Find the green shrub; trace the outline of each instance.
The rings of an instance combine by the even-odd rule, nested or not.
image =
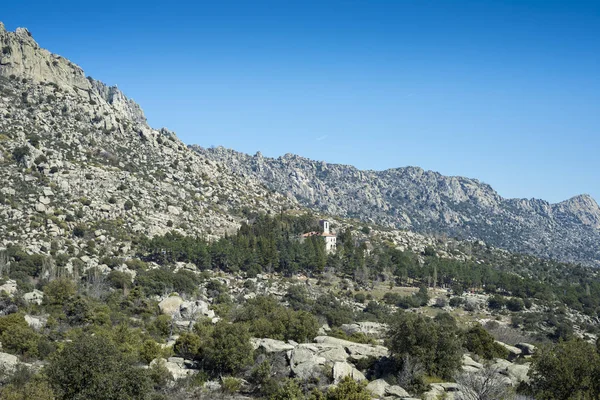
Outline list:
[[[456,297],[458,296],[450,298],[449,303],[450,306],[453,307],[458,307],[464,304],[465,302],[465,300],[461,297]]]
[[[250,342],[250,335],[247,328],[241,324],[231,324],[221,321],[215,325],[214,330],[209,340],[203,346],[201,350],[203,357],[205,367],[212,368],[215,373],[235,373],[253,361],[253,348]]]
[[[149,339],[143,342],[143,344],[139,352],[141,360],[149,364],[153,360],[161,355],[161,346],[153,340]]]
[[[224,379],[223,377],[221,384],[223,392],[230,395],[237,393],[241,388],[242,384],[241,380],[233,377],[225,377]]]
[[[44,298],[43,300],[45,304],[54,305],[63,305],[75,295],[76,291],[76,287],[75,283],[71,280],[67,278],[58,278],[48,283],[43,289],[44,293]]]
[[[388,342],[393,357],[399,362],[405,356],[415,357],[423,366],[428,374],[445,379],[451,378],[461,364],[461,344],[460,334],[453,319],[449,316],[436,320],[416,314],[398,311],[395,315],[391,323]]]
[[[131,210],[133,208],[134,204],[131,200],[126,200],[124,204],[124,209],[127,210]]]
[[[464,339],[464,345],[467,350],[484,358],[490,360],[496,358],[506,358],[508,355],[508,351],[502,346],[495,342],[494,338],[484,327],[479,324],[477,324],[466,331]]]
[[[247,322],[251,334],[256,337],[263,337],[282,340],[293,340],[299,342],[303,342],[311,340],[317,335],[319,324],[315,317],[311,314],[305,311],[294,311],[279,304],[273,297],[261,296],[256,298],[249,300],[246,306],[240,311],[236,321]]]
[[[24,326],[17,324],[9,326],[5,329],[0,337],[2,344],[2,348],[9,353],[20,355],[29,358],[34,358],[38,356],[38,345],[41,337],[30,327],[28,325]]]
[[[510,311],[517,312],[522,311],[524,308],[524,303],[522,299],[518,298],[512,298],[507,301],[506,302],[506,306]]]
[[[80,238],[82,238],[85,236],[86,230],[85,226],[81,225],[78,225],[73,228],[73,236]]]
[[[144,398],[151,391],[151,383],[146,371],[135,366],[131,363],[113,342],[102,335],[81,335],[65,345],[64,349],[53,356],[44,371],[58,398],[63,399],[97,399],[101,400],[138,399]]]
[[[166,366],[164,359],[160,359],[152,365],[148,370],[148,374],[149,378],[153,385],[155,390],[159,390],[168,387],[169,383],[173,381],[173,376]]]
[[[30,150],[28,146],[19,146],[21,147],[16,147],[12,152],[12,154],[15,160],[20,164],[24,163],[25,159],[31,154]]]
[[[299,384],[298,380],[294,379],[285,379],[282,383],[276,386],[273,391],[268,398],[270,400],[304,400],[305,397]]]
[[[575,339],[552,345],[543,346],[535,353],[529,374],[531,379],[530,386],[536,399],[550,400],[555,399],[597,399],[600,395],[600,356],[596,351],[595,346],[580,339]]]
[[[315,315],[320,315],[326,318],[328,322],[331,326],[339,326],[343,324],[351,323],[355,319],[353,310],[349,307],[341,304],[341,303],[332,293],[328,293],[317,298],[312,311]]]
[[[503,297],[499,295],[495,295],[488,298],[488,307],[493,310],[497,310],[502,309],[505,305],[506,303],[504,297]]]
[[[359,383],[355,381],[350,377],[346,376],[336,387],[329,389],[326,396],[326,400],[371,400],[372,396],[366,389],[366,382]]]
[[[184,332],[179,337],[176,341],[174,347],[174,351],[176,355],[182,357],[186,359],[192,359],[196,358],[199,352],[200,347],[202,343],[200,337],[194,333]]]

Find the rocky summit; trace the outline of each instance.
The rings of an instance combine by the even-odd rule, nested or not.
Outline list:
[[[464,239],[479,239],[491,245],[513,251],[566,261],[600,265],[600,207],[589,195],[581,195],[557,204],[537,199],[504,199],[488,185],[477,180],[461,177],[450,177],[415,167],[398,168],[381,171],[363,171],[351,166],[316,161],[290,154],[275,159],[265,157],[259,153],[253,156],[220,147],[208,148],[193,146],[196,152],[216,162],[226,164],[232,173],[241,173],[306,206],[327,214],[355,218],[399,229],[408,229],[427,234],[443,234]]]
[[[51,238],[61,238],[80,224],[85,224],[109,247],[126,246],[128,235],[137,232],[150,235],[176,230],[191,234],[220,235],[237,229],[244,209],[267,211],[293,207],[293,203],[256,182],[230,173],[229,169],[189,149],[170,130],[149,128],[141,107],[122,93],[116,86],[110,87],[85,75],[82,69],[68,60],[41,48],[27,29],[21,28],[9,33],[0,23],[0,180],[2,184],[0,188],[0,247],[24,242],[31,251],[48,250]]]

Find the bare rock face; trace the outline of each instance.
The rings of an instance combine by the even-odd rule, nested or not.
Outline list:
[[[5,353],[0,353],[0,368],[6,373],[10,373],[14,371],[19,361],[17,357],[13,355]]]
[[[3,25],[0,31],[0,76],[8,77],[14,75],[34,80],[36,82],[51,82],[69,90],[80,90],[84,92],[89,91],[91,87],[80,67],[61,57],[40,48],[28,30],[24,28],[17,28],[15,32],[7,32]]]
[[[365,376],[352,365],[346,362],[335,362],[333,366],[333,374],[334,384],[338,383],[346,377],[348,376],[355,380],[360,382],[366,380]]]
[[[343,347],[351,359],[358,360],[372,356],[372,357],[379,358],[387,356],[389,351],[386,347],[378,345],[373,345],[357,343],[327,336],[320,336],[315,338],[315,342],[322,344],[335,345]]]
[[[488,185],[477,180],[463,177],[450,177],[416,167],[408,167],[377,171],[362,171],[348,165],[330,164],[289,154],[276,158],[268,158],[259,153],[253,156],[220,147],[208,149],[192,145],[194,150],[212,160],[225,163],[230,170],[253,178],[274,190],[320,212],[343,217],[351,217],[399,229],[408,229],[423,233],[435,232],[466,239],[479,239],[491,245],[513,251],[566,261],[600,265],[600,206],[587,194],[556,204],[536,199],[504,199]]]

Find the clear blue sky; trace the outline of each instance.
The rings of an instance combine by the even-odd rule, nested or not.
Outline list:
[[[0,19],[10,29],[27,26],[41,45],[74,61],[93,77],[117,86],[141,104],[152,126],[171,128],[188,144],[221,145],[252,154],[259,150],[270,157],[292,152],[314,159],[351,164],[366,170],[413,165],[451,175],[474,177],[490,184],[506,197],[537,197],[556,202],[584,192],[600,199],[600,1],[391,0],[301,1],[101,1],[8,1],[0,8]]]

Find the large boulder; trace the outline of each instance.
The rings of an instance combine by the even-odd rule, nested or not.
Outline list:
[[[374,322],[359,322],[351,324],[344,324],[340,327],[346,334],[351,335],[358,333],[363,334],[369,337],[380,338],[384,336],[388,329],[388,325],[386,324]]]
[[[274,353],[285,352],[293,350],[294,346],[288,343],[278,340],[266,338],[258,339],[253,338],[251,341],[253,346],[255,350],[261,349],[267,353]]]
[[[463,354],[462,361],[463,370],[469,372],[474,372],[482,369],[483,368],[483,364],[477,362],[472,359],[469,355],[465,354]]]
[[[386,390],[385,395],[404,399],[410,397],[410,395],[406,390],[401,387],[397,385],[391,385],[386,388]]]
[[[390,386],[385,380],[381,379],[377,379],[369,383],[366,387],[366,388],[373,396],[378,397],[383,397],[386,393],[386,389]]]
[[[522,353],[521,349],[518,348],[514,346],[509,345],[499,341],[494,342],[505,348],[509,353],[508,360],[513,360],[521,355]]]
[[[17,289],[17,284],[15,280],[8,280],[2,285],[0,285],[0,293],[5,292],[9,295],[11,296],[15,293],[17,292],[18,288]]]
[[[43,301],[44,293],[38,289],[34,289],[33,291],[26,293],[23,295],[23,299],[28,302],[28,303],[41,305]]]
[[[173,316],[179,316],[180,307],[184,302],[182,298],[178,296],[170,296],[161,301],[158,306],[162,314]]]
[[[388,355],[389,351],[386,347],[378,345],[373,345],[357,343],[345,340],[327,336],[319,336],[315,338],[315,342],[324,344],[337,345],[343,347],[351,359],[357,360],[369,357],[381,358]]]
[[[290,357],[290,362],[292,369],[296,366],[301,364],[308,363],[320,365],[324,365],[327,360],[323,357],[317,355],[318,349],[309,345],[300,345],[292,350]]]
[[[212,319],[215,317],[215,313],[212,309],[211,311],[208,303],[204,301],[200,300],[194,301],[185,301],[181,303],[179,311],[182,318],[193,320],[202,315]]]
[[[333,374],[334,384],[338,383],[346,377],[349,376],[356,381],[362,381],[366,380],[365,376],[352,365],[346,362],[335,362],[333,366]]]
[[[1,370],[6,373],[11,373],[15,371],[16,367],[19,362],[18,358],[15,356],[10,354],[4,353],[0,353],[0,370]]]
[[[28,315],[25,315],[24,318],[25,320],[31,328],[38,331],[42,329],[46,324],[46,319],[42,317],[36,317]]]
[[[155,359],[150,363],[150,367],[151,367],[157,364],[163,364],[166,368],[171,374],[175,380],[183,379],[188,377],[194,374],[198,373],[198,370],[188,368],[183,358],[175,357],[170,357],[169,359],[159,358]]]
[[[518,386],[520,382],[528,382],[529,380],[528,374],[531,364],[529,363],[520,364],[516,364],[506,360],[502,359],[495,359],[492,367],[496,369],[498,373],[508,378],[510,385],[514,386],[514,387]]]
[[[314,378],[324,380],[324,372],[327,367],[330,369],[331,365],[326,358],[319,355],[319,348],[312,344],[302,344],[299,345],[289,352],[290,366],[294,376],[301,380],[305,380]]]

